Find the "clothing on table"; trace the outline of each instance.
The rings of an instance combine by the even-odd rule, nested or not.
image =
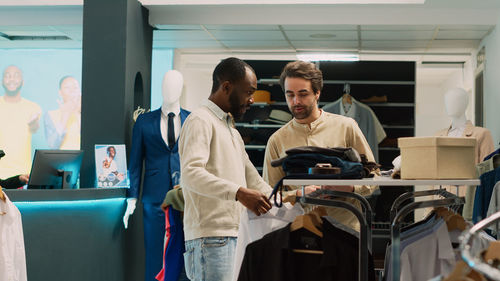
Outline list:
[[[25,249],[21,214],[18,209],[10,200],[0,187],[0,192],[4,196],[0,198],[0,280],[4,280],[27,281]]]
[[[281,167],[272,167],[271,161],[286,156],[286,150],[293,148],[303,146],[334,147],[351,147],[357,150],[361,154],[365,154],[368,160],[373,162],[374,158],[369,146],[357,124],[353,119],[321,110],[321,114],[319,118],[309,124],[301,124],[293,119],[274,133],[269,139],[266,147],[265,156],[263,167],[263,179],[273,187],[286,175]],[[340,222],[356,230],[359,230],[359,222],[355,216],[349,211],[341,208],[329,207],[327,210],[328,215]],[[355,192],[364,196],[370,195],[376,188],[375,186],[355,186]],[[351,198],[347,198],[343,200],[361,209],[359,201]],[[295,189],[300,188],[295,186],[290,188]]]
[[[500,168],[487,172],[480,176],[480,180],[481,184],[476,188],[475,193],[473,208],[473,212],[472,221],[476,223],[483,219],[487,217],[488,209],[490,205],[490,201],[495,186],[500,180]]]
[[[298,215],[304,214],[304,211],[300,205],[300,204],[291,205],[290,203],[284,203],[282,207],[279,208],[275,206],[265,214],[257,216],[252,212],[248,210],[242,212],[240,219],[240,223],[238,233],[238,237],[235,254],[233,270],[233,276],[232,280],[237,281],[238,277],[245,252],[245,250],[248,244],[262,238],[265,235],[275,230],[285,227],[288,223],[293,222]]]
[[[165,232],[165,214],[161,208],[162,201],[168,191],[180,182],[180,168],[178,148],[177,142],[171,150],[161,132],[163,127],[161,123],[162,112],[160,108],[153,111],[139,115],[133,129],[129,171],[130,175],[130,188],[127,192],[127,198],[139,198],[139,194],[142,189],[143,217],[144,237],[146,261],[146,281],[153,281],[163,265],[162,261]],[[169,244],[176,245],[174,249],[181,249],[184,244],[184,237],[180,234],[171,237]],[[176,253],[170,252],[166,255],[167,264],[169,259],[178,260],[184,254],[180,251]],[[190,112],[181,108],[179,114],[182,126]],[[177,220],[181,221],[179,212],[172,210],[170,217],[175,216]],[[141,177],[144,166],[144,175],[143,184],[141,187]],[[170,277],[170,272],[165,274]]]
[[[475,149],[475,164],[480,163],[485,157],[491,153],[494,149],[493,139],[489,130],[481,127],[475,127],[471,121],[467,120],[464,128],[461,137],[475,138],[477,142]],[[463,209],[462,216],[468,221],[472,220],[473,215],[473,211],[475,199],[474,199],[476,188],[475,186],[469,186],[465,188],[459,188],[459,192],[465,190],[465,203]],[[439,131],[434,135],[439,136],[449,136],[449,134],[452,129],[451,125],[450,127]]]
[[[28,125],[31,120],[42,112],[40,106],[35,103],[22,97],[19,102],[13,103],[6,102],[4,96],[0,96],[0,149],[4,150],[5,155],[0,162],[0,178],[5,178],[19,174],[29,174],[32,162],[31,155],[31,148],[32,135]]]
[[[500,154],[500,149],[498,149],[496,150],[485,157],[483,160],[484,161],[491,159],[492,157],[498,154]]]
[[[357,122],[359,127],[363,133],[369,145],[374,156],[375,162],[378,162],[378,145],[386,136],[384,129],[377,117],[373,111],[370,107],[352,98],[352,104],[347,113],[342,105],[342,97],[336,101],[328,104],[322,107],[324,111],[349,117],[353,118]]]
[[[290,232],[290,224],[266,235],[261,239],[248,245],[245,254],[238,279],[240,281],[277,281],[284,280],[288,281],[301,280],[358,280],[358,273],[359,241],[358,237],[333,225],[326,219],[322,217],[322,238],[304,229]],[[304,245],[316,250],[322,250],[324,254],[310,254],[293,252],[293,249],[299,247],[303,249]],[[369,280],[375,280],[373,261],[370,254],[368,261],[368,274]]]
[[[270,194],[271,190],[270,186],[263,181],[256,169],[250,161],[246,152],[243,141],[239,133],[232,125],[232,118],[209,99],[207,105],[201,106],[188,117],[181,132],[179,143],[179,152],[181,156],[181,184],[185,201],[184,222],[185,241],[205,237],[237,237],[240,217],[243,207],[236,199],[236,192],[240,187],[244,187],[258,190],[265,194]]]

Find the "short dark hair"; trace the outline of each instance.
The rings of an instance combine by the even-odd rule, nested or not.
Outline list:
[[[245,62],[239,59],[234,57],[230,57],[223,60],[218,64],[214,70],[212,75],[213,83],[212,87],[211,94],[215,93],[223,82],[228,81],[232,83],[240,81],[244,79],[246,74],[246,68],[248,68],[255,73],[252,67]]]
[[[312,89],[315,94],[322,89],[323,85],[323,78],[321,70],[318,69],[314,63],[302,61],[295,61],[287,64],[284,68],[280,76],[280,84],[284,93],[286,91],[284,85],[286,77],[295,78],[302,78],[311,81],[311,85]]]
[[[106,150],[108,155],[109,155],[111,148],[115,151],[115,155],[116,154],[116,150],[114,146],[108,146]]]
[[[59,89],[61,89],[62,84],[64,81],[65,80],[68,78],[74,78],[73,76],[67,75],[65,76],[64,76],[60,79],[59,84]]]

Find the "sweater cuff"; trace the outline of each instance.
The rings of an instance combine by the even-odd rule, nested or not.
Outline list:
[[[236,184],[233,185],[233,186],[229,188],[229,190],[225,199],[228,200],[232,200],[237,201],[236,194],[238,190],[240,187],[240,185]]]

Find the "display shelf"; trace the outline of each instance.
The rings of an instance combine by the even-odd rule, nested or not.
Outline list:
[[[391,102],[388,102],[384,103],[363,103],[371,107],[414,107],[415,105],[415,103],[401,103]]]
[[[414,129],[415,126],[413,125],[383,125],[381,126],[385,129]]]
[[[379,147],[381,146],[378,147],[379,151],[398,151],[401,150],[397,147]]]
[[[345,84],[347,83],[357,85],[355,84],[362,85],[415,85],[415,81],[391,81],[369,80],[325,80],[324,79],[323,84]],[[258,84],[277,85],[279,85],[279,79],[258,79]]]
[[[267,145],[245,145],[245,149],[250,150],[265,150],[266,146]]]
[[[480,179],[449,179],[437,180],[433,179],[423,180],[410,180],[396,179],[381,177],[376,178],[352,179],[285,179],[283,182],[284,185],[293,185],[297,186],[304,185],[336,185],[340,186],[353,185],[367,185],[390,186],[410,186],[431,185],[466,186],[476,186],[480,184]]]

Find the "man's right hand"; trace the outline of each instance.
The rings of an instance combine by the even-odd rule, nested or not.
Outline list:
[[[236,194],[236,199],[247,208],[258,216],[264,214],[272,208],[272,206],[268,198],[263,194],[259,191],[242,187],[240,187]]]

